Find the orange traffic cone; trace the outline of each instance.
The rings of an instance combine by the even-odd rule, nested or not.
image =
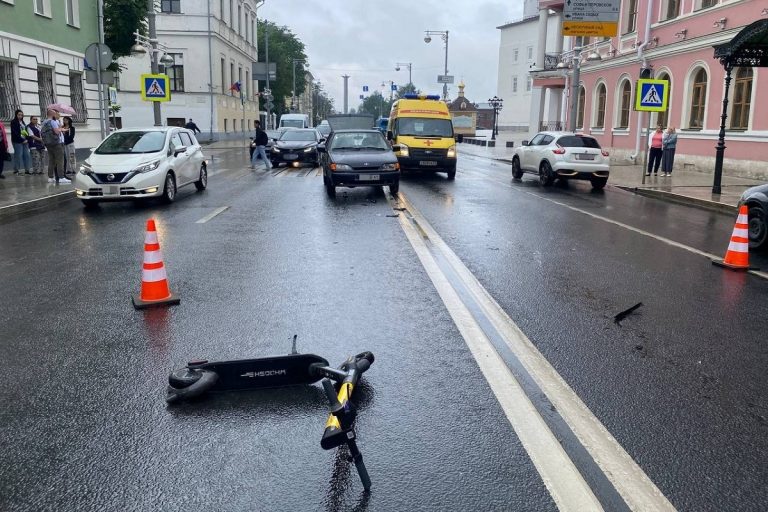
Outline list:
[[[170,292],[166,271],[164,266],[159,244],[154,220],[150,218],[147,222],[147,229],[144,246],[144,255],[141,292],[139,296],[132,296],[133,305],[137,310],[157,305],[174,305],[180,303],[180,298]]]
[[[754,268],[749,266],[749,258],[748,211],[746,205],[741,205],[739,212],[726,254],[723,260],[713,260],[712,264],[733,270],[749,270]]]

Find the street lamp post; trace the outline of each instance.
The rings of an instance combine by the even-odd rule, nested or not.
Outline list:
[[[401,67],[401,66],[406,67],[408,68],[409,76],[409,84],[412,84],[412,63],[408,62],[409,63],[403,63],[397,62],[399,63],[396,63],[395,71],[400,71]]]
[[[154,7],[152,0],[149,1],[150,9],[148,13],[148,21],[149,37],[143,36],[138,32],[134,32],[135,43],[131,48],[131,53],[138,55],[150,52],[151,73],[156,75],[159,71],[158,61],[165,66],[169,66],[173,65],[175,61],[171,56],[167,54],[168,47],[158,41],[156,35]],[[161,107],[160,102],[153,101],[154,126],[162,126]],[[158,59],[159,53],[164,54]],[[170,83],[166,85],[170,87]]]
[[[426,34],[424,38],[425,43],[430,43],[432,39],[431,36],[434,35],[440,35],[443,40],[445,44],[445,55],[444,76],[448,76],[448,51],[449,31],[432,31],[428,30],[424,32]],[[443,87],[443,100],[446,101],[447,99],[447,82],[444,82]]]
[[[495,96],[489,99],[488,102],[494,110],[494,116],[492,134],[492,140],[496,140],[496,136],[498,132],[498,113],[502,108],[504,100]]]

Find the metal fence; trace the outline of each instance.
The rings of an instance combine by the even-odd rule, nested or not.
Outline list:
[[[87,108],[85,102],[83,86],[83,79],[81,73],[71,73],[69,76],[71,101],[71,105],[77,113],[71,117],[74,123],[83,123],[87,122],[88,118]]]
[[[38,67],[38,80],[39,102],[41,115],[46,116],[47,110],[47,106],[56,102],[53,81],[53,69],[46,67]]]
[[[14,63],[0,60],[0,119],[5,120],[11,120],[19,104],[16,91],[14,69]]]
[[[542,121],[539,127],[539,131],[564,131],[564,126],[561,121]]]

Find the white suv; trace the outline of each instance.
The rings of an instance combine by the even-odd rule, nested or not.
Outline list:
[[[609,175],[610,165],[608,152],[602,150],[597,140],[591,136],[569,132],[540,132],[529,142],[524,140],[521,147],[515,150],[512,162],[512,174],[515,179],[521,179],[524,173],[537,174],[542,186],[549,186],[557,179],[589,180],[594,189],[601,189],[606,185]]]
[[[191,130],[174,127],[121,129],[109,135],[82,164],[74,179],[74,186],[77,196],[87,206],[103,201],[127,200],[160,197],[166,202],[171,202],[175,199],[178,188],[192,183],[200,192],[207,187],[207,165],[199,143]]]

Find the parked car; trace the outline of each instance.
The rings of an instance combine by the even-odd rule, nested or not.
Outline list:
[[[270,159],[273,166],[277,167],[281,163],[298,166],[302,164],[311,164],[315,166],[319,165],[317,146],[320,141],[324,140],[318,131],[313,129],[290,129],[285,131],[274,143],[270,153]]]
[[[321,157],[324,184],[328,195],[334,198],[336,186],[356,187],[361,186],[388,185],[392,194],[397,194],[399,190],[400,170],[397,158],[382,134],[373,128],[366,130],[334,130],[327,142],[318,146]]]
[[[768,184],[764,184],[747,189],[742,195],[739,202],[739,206],[744,205],[748,206],[748,225],[749,247],[755,249],[768,247]]]
[[[207,188],[207,164],[200,145],[191,130],[176,127],[126,128],[114,132],[104,139],[88,158],[82,163],[73,183],[77,195],[87,207],[102,201],[132,200],[159,197],[169,203],[175,200],[179,188],[193,183],[199,192]]]
[[[591,136],[570,132],[540,132],[530,142],[523,141],[522,146],[516,149],[512,161],[512,174],[515,179],[521,179],[524,173],[537,174],[542,186],[550,186],[556,179],[567,180],[589,180],[594,189],[603,189],[607,182],[610,170],[609,153],[601,149],[597,140]]]

